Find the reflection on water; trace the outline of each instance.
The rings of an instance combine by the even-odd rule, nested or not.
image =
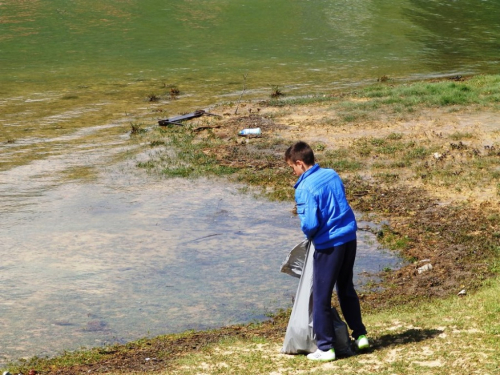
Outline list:
[[[495,0],[484,0],[480,2],[473,0],[465,0],[449,2],[422,0],[410,0],[410,5],[403,13],[413,24],[419,26],[423,32],[410,34],[410,39],[419,42],[426,53],[426,64],[440,70],[447,65],[451,68],[457,69],[465,64],[474,70],[487,70],[489,66],[498,68],[500,45],[500,24],[498,20],[500,16],[500,3]],[[477,56],[480,50],[481,57]]]
[[[108,176],[91,183],[71,183],[27,191],[26,197],[11,197],[8,207],[4,206],[0,214],[0,236],[3,242],[0,252],[0,326],[1,336],[0,363],[16,357],[54,354],[60,351],[132,340],[142,337],[191,329],[202,329],[265,318],[265,313],[290,306],[297,284],[297,280],[279,272],[281,263],[290,249],[302,239],[297,218],[290,213],[291,205],[260,200],[239,193],[237,187],[210,180],[157,180],[152,177],[126,175],[107,169]],[[356,271],[378,271],[387,266],[393,267],[399,262],[393,256],[376,249],[376,241],[368,232],[360,232],[360,247]],[[30,195],[31,201],[23,202]]]

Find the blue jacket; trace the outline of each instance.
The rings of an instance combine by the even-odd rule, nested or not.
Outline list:
[[[307,238],[313,241],[315,248],[319,251],[346,243],[352,240],[356,239],[356,234],[357,226],[354,214],[346,199],[344,186],[339,176],[334,170],[321,168],[316,164],[301,175],[295,185],[295,198],[297,206],[297,212],[300,218],[301,224],[301,228]]]

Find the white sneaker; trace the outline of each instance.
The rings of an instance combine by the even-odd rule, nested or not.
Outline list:
[[[357,340],[355,340],[356,345],[359,350],[361,350],[368,349],[370,346],[368,339],[365,335],[360,335]]]
[[[311,353],[307,355],[308,360],[325,361],[331,361],[335,360],[335,353],[334,349],[331,349],[327,351],[323,351],[319,349],[318,349],[313,353]]]

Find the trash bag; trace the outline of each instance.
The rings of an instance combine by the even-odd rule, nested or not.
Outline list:
[[[332,315],[335,333],[336,341],[334,346],[335,352],[337,357],[348,357],[354,355],[355,353],[352,348],[352,342],[349,334],[347,325],[340,317],[336,309],[332,306]]]
[[[300,278],[301,277],[308,250],[310,245],[310,240],[305,239],[293,248],[287,256],[283,263],[280,271],[294,277]]]
[[[287,328],[283,345],[281,352],[288,354],[310,353],[316,351],[317,347],[312,325],[312,297],[313,275],[313,262],[314,246],[311,241],[306,239],[294,247],[288,255],[281,267],[281,271],[295,277],[300,277],[293,307]],[[335,350],[337,356],[350,356],[354,354],[351,347],[351,342],[346,323],[342,321],[336,309],[332,306],[332,316],[336,337]]]
[[[293,275],[297,275],[300,271],[300,278],[291,314],[285,336],[282,352],[289,354],[307,353],[314,352],[317,348],[314,335],[312,328],[312,286],[313,266],[312,257],[314,252],[314,248],[309,240],[304,240],[292,250],[282,266],[281,271],[290,274],[287,270],[291,271]]]

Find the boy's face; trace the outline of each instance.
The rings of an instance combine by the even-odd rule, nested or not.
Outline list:
[[[290,160],[287,160],[287,164],[292,168],[294,174],[299,177],[300,176],[310,167],[306,166],[304,162],[300,160],[298,160],[294,162]]]

